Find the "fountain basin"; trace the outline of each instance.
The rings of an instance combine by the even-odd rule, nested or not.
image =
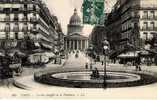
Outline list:
[[[93,73],[91,72],[67,72],[65,73],[61,73],[53,74],[52,77],[60,79],[62,79],[74,81],[80,81],[98,83],[102,83],[104,82],[103,78],[104,79],[103,75],[105,74],[103,72],[99,72],[100,74],[100,78],[96,79],[91,79],[91,76],[89,76]],[[128,73],[116,72],[107,72],[106,82],[109,83],[117,83],[130,82],[137,81],[141,79],[140,75]]]
[[[90,75],[93,73],[90,71],[65,71],[63,72],[55,72],[45,73],[43,74],[39,73],[34,75],[34,80],[37,82],[54,86],[70,87],[81,88],[100,88],[104,87],[104,83],[106,88],[110,88],[127,87],[131,87],[144,85],[151,84],[157,82],[157,77],[148,74],[135,72],[113,72],[111,71],[107,72],[107,76],[105,82],[104,82],[103,78],[104,78],[103,74],[104,75],[103,71],[100,71],[100,77],[96,79],[92,79]]]

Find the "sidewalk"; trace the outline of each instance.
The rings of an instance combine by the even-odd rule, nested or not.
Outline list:
[[[135,66],[127,66],[123,64],[115,64],[109,63],[111,64],[107,64],[107,68],[106,66],[107,70],[118,71],[135,71]],[[141,65],[141,67],[142,71],[149,72],[157,73],[157,66],[151,66]],[[101,64],[101,62],[97,62],[96,64],[93,64],[93,68],[95,68],[95,67],[99,69],[99,70],[103,70],[104,69],[104,65]]]
[[[66,62],[66,60],[64,59],[62,59],[62,64],[57,64],[49,63],[42,67],[43,66],[41,66],[37,68],[31,67],[27,68],[25,67],[24,66],[23,71],[21,76],[18,76],[20,77],[32,75],[37,72],[49,69],[54,68],[62,67]],[[17,78],[18,78],[18,77],[14,77]]]
[[[63,61],[62,65],[50,64],[52,63],[47,64],[46,67],[42,68],[37,70],[38,69],[33,69],[32,73],[31,74],[27,74],[27,76],[19,77],[14,80],[18,83],[21,83],[22,85],[22,86],[18,84],[17,85],[23,88],[27,86],[28,88],[25,89],[33,90],[37,90],[42,88],[46,90],[50,89],[51,91],[54,87],[55,90],[55,88],[66,89],[66,87],[60,87],[52,86],[52,88],[48,85],[39,83],[34,81],[34,77],[33,73],[37,72],[41,72],[38,74],[40,75],[40,73],[47,73],[50,71],[52,72],[55,71],[53,72],[68,70],[76,70],[74,71],[78,70],[79,71],[84,69],[85,71],[85,66],[83,65],[87,62],[85,61],[89,58],[83,58],[83,55],[78,56],[81,58],[75,58],[74,54],[73,56],[72,54],[67,60]],[[131,72],[135,72],[136,74],[135,66],[125,66],[122,64],[107,64],[107,71],[118,71]],[[157,75],[157,66],[142,66],[142,71],[137,71],[137,73],[147,73],[151,74],[155,76]],[[96,65],[93,61],[93,68],[96,67],[99,69],[97,70],[102,70],[104,69],[104,65],[101,65],[101,62],[97,62]],[[63,68],[62,66],[65,64],[63,63],[67,63],[66,64]],[[29,71],[31,70],[29,69],[28,69]],[[151,72],[155,72],[155,73],[153,73]],[[156,84],[155,85],[156,87]]]

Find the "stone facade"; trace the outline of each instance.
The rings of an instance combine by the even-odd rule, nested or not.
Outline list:
[[[74,50],[84,50],[88,48],[88,37],[84,36],[82,31],[83,27],[82,25],[81,18],[78,16],[77,11],[75,8],[74,13],[70,19],[68,26],[68,32],[66,37],[65,35],[65,40],[64,44],[65,46],[65,50],[69,51]]]
[[[57,50],[58,37],[59,37],[58,33],[63,32],[59,30],[59,24],[56,16],[51,14],[49,10],[45,4],[42,0],[1,0],[0,3],[0,49],[6,49],[1,51],[5,51],[13,49],[17,49],[27,54],[35,53],[41,51],[47,52],[45,51],[55,52],[55,50]]]
[[[156,31],[157,25],[157,18],[156,20],[157,14],[157,1],[155,0],[118,0],[116,4],[115,3],[114,8],[110,14],[109,14],[107,22],[105,23],[109,29],[108,34],[112,36],[108,38],[112,41],[113,40],[117,40],[116,45],[112,48],[115,50],[121,49],[125,49],[128,45],[132,45],[136,48],[145,48],[146,44],[145,45],[146,40],[151,39],[152,39],[155,34],[157,34],[157,29]],[[116,41],[113,41],[113,45],[115,42]]]

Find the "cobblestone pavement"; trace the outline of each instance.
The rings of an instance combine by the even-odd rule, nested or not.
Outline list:
[[[133,87],[123,88],[117,88],[101,89],[89,89],[85,88],[83,89],[75,88],[59,87],[46,85],[35,82],[34,83],[33,77],[33,73],[42,70],[52,70],[54,71],[68,69],[74,69],[78,70],[81,69],[85,69],[85,63],[89,61],[89,60],[83,53],[79,53],[79,58],[75,58],[75,55],[71,54],[66,62],[65,66],[50,64],[49,64],[45,67],[41,69],[30,69],[25,69],[25,72],[23,73],[23,77],[19,77],[15,80],[31,88],[27,92],[26,90],[22,90],[15,87],[10,87],[9,89],[6,87],[2,87],[2,89],[0,87],[0,92],[4,95],[8,95],[8,91],[10,93],[16,93],[17,91],[20,93],[29,93],[30,96],[33,97],[40,97],[40,95],[44,95],[46,97],[50,97],[50,95],[57,98],[65,97],[69,98],[78,97],[83,99],[84,98],[89,98],[98,99],[103,96],[104,98],[111,99],[116,99],[122,100],[122,99],[126,100],[128,99],[126,98],[131,98],[127,100],[133,100],[131,99],[144,100],[157,100],[157,95],[155,94],[157,89],[157,83],[144,86]],[[130,66],[128,67],[118,64],[108,64],[107,69],[108,70],[135,70],[135,68],[134,66]],[[144,71],[148,70],[147,71],[157,72],[157,66],[142,66],[142,70]],[[97,67],[99,69],[103,69],[103,66],[99,63],[94,64],[93,62],[93,67]],[[6,92],[1,92],[3,91],[1,90],[5,88],[6,90]]]

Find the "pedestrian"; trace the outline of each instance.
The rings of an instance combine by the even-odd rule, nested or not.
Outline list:
[[[85,69],[88,69],[88,63],[85,64]]]
[[[140,64],[138,67],[139,67],[138,70],[141,71],[142,71]]]
[[[95,68],[96,79],[97,78],[99,78],[99,72],[97,68]]]
[[[92,70],[92,62],[90,65],[90,70]]]
[[[54,63],[55,64],[57,64],[57,58],[55,58]]]
[[[101,61],[102,63],[103,66],[103,61]]]
[[[141,71],[142,70],[140,66],[141,62],[140,55],[138,53],[138,57],[137,57],[135,62],[136,70],[137,71]]]
[[[95,65],[96,63],[96,61],[98,60],[94,59]]]
[[[136,71],[138,71],[138,65],[139,64],[135,63]]]

